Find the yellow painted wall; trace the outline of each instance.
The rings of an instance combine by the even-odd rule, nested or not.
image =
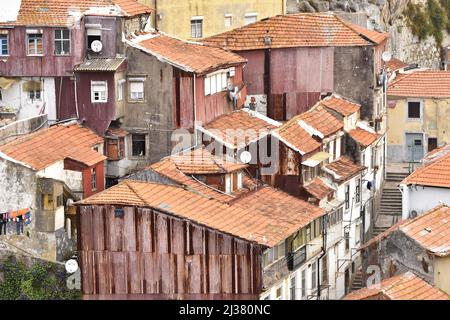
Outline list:
[[[450,143],[450,99],[424,99],[423,116],[423,121],[412,121],[407,119],[407,99],[398,100],[395,108],[388,108],[388,145],[404,145],[405,132],[415,132],[413,131],[423,132],[426,134],[425,139],[429,137],[438,137],[438,145],[441,145],[445,143]]]
[[[191,35],[191,17],[196,16],[203,16],[203,37],[207,37],[233,29],[244,25],[245,17],[245,13],[258,13],[257,19],[260,20],[267,17],[283,14],[285,0],[157,0],[157,13],[162,15],[162,19],[158,21],[158,30],[186,39],[190,39]],[[225,14],[232,14],[232,24],[230,28],[225,27]],[[137,0],[154,8],[155,8],[155,0]]]
[[[434,277],[434,285],[448,294],[450,294],[450,256],[446,256],[448,257],[436,257],[435,260],[434,268],[435,272]]]

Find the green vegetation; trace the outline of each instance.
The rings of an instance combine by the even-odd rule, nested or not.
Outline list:
[[[29,269],[24,263],[15,261],[11,256],[4,264],[0,265],[0,271],[3,275],[3,280],[0,284],[0,300],[66,300],[81,299],[81,294],[79,290],[69,290],[66,285],[67,274],[61,267],[54,264],[42,262],[36,263]]]
[[[442,46],[443,36],[444,31],[450,32],[450,0],[428,0],[426,7],[420,4],[409,3],[406,8],[404,14],[407,20],[408,25],[412,31],[412,33],[422,40],[429,36],[433,36],[439,46]]]

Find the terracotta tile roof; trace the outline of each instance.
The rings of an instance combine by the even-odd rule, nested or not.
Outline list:
[[[326,184],[321,178],[318,177],[314,179],[309,183],[305,185],[304,184],[304,189],[311,195],[317,199],[320,200],[326,197],[334,192],[335,190]]]
[[[387,68],[391,71],[395,71],[403,68],[408,66],[408,64],[396,58],[392,58],[391,60],[386,63]]]
[[[133,16],[150,13],[155,10],[146,5],[142,4],[135,0],[111,0],[114,4],[119,6],[122,11],[123,14],[127,16]]]
[[[112,72],[117,70],[127,58],[94,58],[92,59],[87,59],[83,62],[77,66],[75,66],[74,70],[79,72],[86,71],[84,72],[101,71],[110,71]]]
[[[359,165],[354,163],[351,159],[345,156],[341,156],[340,158],[330,163],[324,167],[325,171],[330,173],[337,182],[343,182],[351,178],[359,173],[365,169],[365,167]]]
[[[77,15],[84,15],[89,14],[107,16],[132,16],[138,14],[151,12],[152,9],[133,0],[67,0],[22,0],[16,21],[0,23],[0,25],[16,25],[39,26],[67,26],[74,25],[78,18]]]
[[[278,122],[246,108],[226,114],[222,115],[214,119],[210,122],[198,128],[198,129],[211,136],[215,139],[225,144],[231,148],[240,148],[260,139],[269,134],[271,130],[272,130],[282,125]]]
[[[438,256],[450,256],[450,207],[443,205],[441,205],[419,216],[408,223],[401,226],[400,230],[413,239],[430,252]]]
[[[377,45],[382,43],[389,38],[389,33],[387,32],[378,32],[374,30],[370,30],[366,28],[360,26],[349,22],[348,21],[344,21],[347,25],[359,34],[366,38]]]
[[[388,92],[388,96],[409,97],[438,98],[450,98],[450,72],[446,71],[417,71],[406,74],[402,77],[394,81],[389,85]]]
[[[326,13],[298,13],[300,14],[280,15],[261,20],[255,23],[204,39],[203,42],[235,51],[274,48],[303,47],[354,46],[365,46],[373,44],[361,36],[359,31],[355,30],[335,15]],[[265,45],[265,37],[271,37],[271,45]]]
[[[232,200],[233,196],[219,192],[196,180],[180,171],[175,164],[170,158],[166,158],[150,166],[149,168],[185,187],[191,190],[194,190],[199,193],[207,197],[215,199],[222,202],[227,202]]]
[[[426,165],[439,159],[444,155],[450,153],[450,143],[438,148],[437,148],[429,152],[423,157],[422,162]]]
[[[272,132],[272,135],[278,139],[289,147],[303,155],[311,152],[317,149],[321,148],[322,144],[315,139],[305,130],[301,127],[299,123],[300,119],[300,115],[297,115],[277,129]]]
[[[343,300],[362,300],[369,299],[376,296],[381,296],[382,299],[395,300],[449,300],[450,296],[437,288],[431,285],[411,272],[407,272],[381,281],[381,283],[374,285],[352,292],[343,298]]]
[[[346,117],[354,113],[359,111],[361,107],[361,105],[339,96],[335,94],[332,95],[320,101],[320,104],[326,107],[335,111],[345,117]]]
[[[127,136],[129,133],[129,132],[122,128],[109,127],[107,131],[106,130],[106,135],[108,136],[123,137]]]
[[[431,163],[417,169],[410,175],[403,180],[400,184],[405,184],[409,185],[414,184],[420,185],[450,188],[450,153],[448,153]]]
[[[380,241],[385,238],[393,232],[398,230],[417,242],[421,246],[431,253],[438,256],[450,256],[450,207],[445,205],[441,205],[413,219],[408,219],[400,221],[384,232],[366,243],[360,249],[364,249]]]
[[[319,101],[317,106],[310,110],[301,114],[299,117],[299,120],[305,122],[306,124],[322,134],[325,138],[343,129],[343,122],[340,121],[323,107],[321,106]]]
[[[15,140],[0,147],[0,152],[17,161],[19,161],[37,170],[43,169],[59,161],[67,158],[75,160],[88,166],[96,164],[106,159],[106,157],[98,152],[94,151],[93,148],[96,144],[103,143],[103,138],[99,136],[92,131],[77,124],[58,125],[29,134]]]
[[[186,174],[197,174],[201,175],[206,174],[220,174],[229,173],[247,168],[248,164],[238,163],[233,159],[229,159],[224,156],[220,157],[212,155],[203,145],[195,149],[183,152],[171,156],[170,158],[179,170]]]
[[[380,135],[379,134],[368,131],[360,127],[357,128],[352,130],[348,132],[351,138],[353,139],[363,147],[367,147],[372,144],[379,139]]]
[[[324,210],[320,208],[280,190],[274,188],[269,186],[265,186],[255,191],[250,192],[233,200],[231,204],[234,206],[238,205],[252,212],[256,212],[262,217],[267,218],[277,222],[272,226],[283,230],[283,236],[278,237],[274,244],[278,243],[284,239],[284,235],[290,235],[312,222],[316,219],[326,214]]]
[[[223,49],[209,46],[199,43],[186,41],[158,32],[149,32],[130,39],[128,42],[129,44],[185,71],[200,74],[211,72],[218,69],[230,67],[247,63],[246,59],[238,55]]]
[[[278,191],[274,191],[275,203],[267,203],[267,207],[261,206],[261,197],[266,194],[265,188],[256,192],[257,204],[250,198],[246,201],[229,205],[188,191],[181,187],[136,181],[126,180],[119,184],[79,202],[80,205],[94,205],[111,204],[148,207],[168,213],[232,235],[246,240],[258,243],[265,246],[272,247],[288,237],[299,229],[310,219],[323,214],[322,210],[303,203],[291,205],[291,201],[293,197]],[[283,205],[283,209],[274,210],[278,203],[289,201]],[[289,211],[295,216],[286,215],[285,209],[292,207],[297,208]],[[253,208],[254,204],[258,209]]]

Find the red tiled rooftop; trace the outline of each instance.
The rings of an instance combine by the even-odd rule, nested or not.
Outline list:
[[[387,68],[391,71],[395,71],[403,68],[407,66],[408,66],[408,64],[396,58],[392,58],[391,60],[386,63]]]
[[[444,155],[450,153],[450,143],[435,149],[429,152],[424,156],[422,160],[425,165],[426,165],[439,159]]]
[[[400,184],[413,185],[419,185],[439,187],[450,188],[450,153],[447,153],[436,160],[424,166],[417,169],[410,175],[403,180]]]
[[[450,256],[450,207],[445,205],[441,205],[413,219],[402,220],[397,223],[381,234],[369,241],[359,249],[365,249],[370,246],[381,241],[395,231],[400,231],[412,239],[429,252],[437,256]]]
[[[334,192],[335,190],[333,189],[325,183],[322,179],[317,177],[310,182],[308,184],[304,185],[304,189],[310,194],[314,197],[319,200],[323,199]]]
[[[320,101],[320,104],[326,107],[335,111],[345,117],[346,117],[354,113],[359,111],[361,107],[362,106],[349,100],[341,97],[337,95],[333,95],[331,96],[326,98]]]
[[[374,285],[352,292],[343,298],[343,300],[362,300],[374,298],[392,300],[449,300],[450,296],[444,292],[433,286],[428,283],[411,272],[407,272],[381,281],[381,283]]]
[[[71,124],[69,125],[58,125],[29,134],[15,140],[0,147],[0,151],[15,160],[26,164],[37,170],[43,169],[59,161],[67,158],[75,160],[88,166],[98,163],[106,159],[106,157],[98,152],[92,149],[97,144],[103,143],[103,138],[99,136],[89,129],[77,124]]]
[[[364,37],[368,39],[372,42],[376,44],[380,44],[382,43],[389,38],[389,33],[387,32],[380,32],[373,30],[368,29],[358,25],[345,21],[350,28],[351,28],[357,32]]]
[[[362,36],[362,30],[358,30],[342,20],[334,14],[324,13],[298,13],[300,14],[280,15],[261,20],[255,23],[204,39],[203,42],[235,51],[274,48],[303,47],[353,46],[366,46],[374,44],[366,36],[378,41],[378,33],[370,31],[363,31],[366,35]],[[266,45],[264,41],[265,37],[271,37],[271,45]]]
[[[366,130],[362,128],[358,127],[358,128],[351,130],[348,132],[351,138],[353,139],[359,144],[363,147],[367,147],[374,143],[376,141],[377,141],[380,136],[381,135]]]
[[[303,121],[309,126],[320,132],[325,138],[343,129],[343,122],[340,121],[334,116],[324,108],[319,105],[318,106],[308,111],[303,113],[299,116],[299,120]]]
[[[397,97],[438,98],[450,98],[450,72],[446,71],[417,71],[405,75],[391,83],[388,89],[388,95]]]
[[[199,43],[186,41],[179,39],[157,32],[149,32],[130,39],[130,43],[138,48],[163,60],[185,71],[200,74],[211,72],[218,69],[240,65],[246,63],[246,59],[238,55],[223,49],[209,46]]]
[[[365,169],[365,167],[359,165],[354,163],[351,159],[345,156],[341,156],[340,158],[328,164],[324,168],[327,172],[331,172],[333,175],[335,180],[339,182],[343,182],[351,178],[359,173]]]
[[[302,154],[306,154],[316,150],[321,147],[321,143],[315,139],[305,130],[299,125],[300,115],[297,115],[277,129],[272,132],[272,135],[277,138],[284,143],[289,147]]]
[[[260,139],[267,135],[272,130],[280,126],[281,124],[256,112],[247,109],[243,109],[222,115],[216,118],[199,128],[199,129],[219,141],[221,141],[231,147],[236,148],[243,146]]]
[[[119,184],[79,202],[80,205],[100,205],[109,204],[148,207],[180,217],[184,218],[231,235],[269,247],[275,246],[301,228],[309,221],[324,214],[322,210],[306,203],[280,191],[263,188],[243,200],[231,205],[220,202],[189,191],[181,187],[142,182],[138,181],[125,180]],[[262,203],[261,199],[266,199],[270,195],[275,201]],[[292,215],[286,215],[287,208]]]
[[[129,16],[135,16],[137,15],[150,13],[155,10],[151,8],[146,5],[140,3],[136,0],[111,0],[112,2],[120,7],[124,15]]]

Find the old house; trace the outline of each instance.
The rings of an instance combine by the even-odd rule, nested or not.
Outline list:
[[[249,0],[245,1],[237,0],[230,0],[226,2],[215,0],[206,1],[194,0],[189,2],[174,0],[138,0],[142,3],[155,8],[156,13],[152,22],[155,28],[164,32],[186,39],[192,40],[207,37],[249,24],[265,18],[280,14],[286,13],[285,0]]]
[[[345,21],[333,14],[323,13],[303,13],[271,17],[255,23],[204,39],[204,43],[221,47],[237,52],[249,61],[248,66],[244,71],[244,81],[248,88],[248,94],[246,105],[253,105],[259,111],[276,120],[287,120],[307,110],[328,93],[335,92],[352,99],[364,106],[361,112],[362,119],[373,122],[382,115],[383,105],[382,83],[380,79],[382,68],[381,53],[385,51],[388,35],[365,29]]]
[[[431,285],[410,271],[407,272],[381,281],[381,282],[353,292],[344,297],[343,300],[449,300],[450,296],[444,292]]]
[[[113,120],[113,112],[102,113],[98,110],[108,95],[104,83],[101,91],[99,86],[86,89],[80,92],[76,84],[81,82],[74,73],[75,66],[90,58],[116,58],[117,52],[116,47],[120,40],[120,32],[140,30],[138,25],[145,26],[145,18],[148,20],[151,9],[130,0],[81,0],[74,4],[69,1],[44,0],[21,0],[16,11],[7,21],[0,21],[0,37],[2,45],[0,56],[0,75],[3,79],[0,91],[0,106],[17,113],[18,120],[46,113],[50,122],[63,119],[78,118],[86,121],[102,134],[105,130],[104,126],[97,126],[91,114],[92,109],[96,109],[95,115],[102,114],[99,120],[105,122]],[[102,100],[95,100],[95,91]],[[89,105],[86,99],[90,96]]]
[[[176,129],[182,129],[177,133],[187,135],[187,147],[194,145],[193,129],[198,123],[207,122],[220,115],[231,111],[241,106],[245,97],[245,88],[242,83],[242,69],[246,60],[239,56],[228,51],[178,39],[156,31],[151,31],[137,35],[131,35],[126,39],[128,64],[123,99],[125,116],[115,124],[128,133],[124,142],[125,151],[119,161],[112,163],[109,172],[117,179],[128,173],[127,169],[139,169],[170,154],[178,139],[172,137]]]
[[[69,123],[52,126],[20,137],[0,147],[0,180],[2,181],[0,194],[1,212],[14,211],[29,208],[31,213],[31,223],[25,227],[26,233],[15,234],[16,221],[8,223],[8,233],[6,241],[18,246],[30,254],[52,260],[61,260],[66,253],[74,249],[70,239],[75,239],[76,233],[76,222],[75,217],[71,216],[70,203],[89,196],[104,189],[104,171],[103,138],[76,123]]]
[[[412,271],[429,283],[449,294],[450,290],[450,250],[448,221],[450,221],[450,208],[445,205],[440,205],[413,219],[402,220],[383,233],[372,239],[360,248],[363,262],[364,279],[368,279],[376,271],[382,280],[408,271]]]
[[[290,207],[291,213],[288,218],[283,210],[252,210],[251,202],[226,204],[179,186],[128,180],[124,180],[117,185],[78,203],[78,215],[80,222],[79,248],[81,253],[81,266],[83,277],[83,292],[87,297],[96,298],[120,297],[166,298],[210,299],[215,298],[258,299],[266,283],[271,284],[264,271],[264,260],[270,264],[284,256],[286,239],[292,236],[308,223],[324,215],[321,210],[299,200],[293,203],[287,194],[273,190],[281,202]],[[263,189],[254,193],[259,194]]]
[[[392,162],[420,162],[425,153],[450,142],[450,113],[449,109],[450,89],[450,73],[446,71],[417,71],[404,74],[389,85],[388,94],[389,101],[388,116],[389,122],[387,159]]]
[[[400,182],[400,186],[402,193],[402,219],[414,218],[426,212],[438,205],[444,203],[450,206],[450,182],[448,178],[450,175],[450,153],[443,153],[433,159],[422,167],[417,169],[402,181]]]

